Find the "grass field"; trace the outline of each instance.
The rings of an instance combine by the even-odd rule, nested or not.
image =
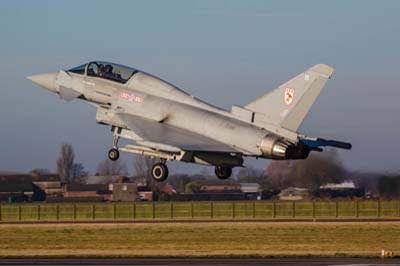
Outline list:
[[[42,203],[34,204],[30,203],[22,204],[0,204],[0,222],[27,221],[89,221],[96,220],[101,221],[114,220],[118,221],[165,220],[205,220],[216,219],[220,220],[227,219],[270,219],[281,218],[285,219],[296,218],[316,218],[320,219],[345,218],[400,218],[400,201],[396,200],[388,201],[379,201],[370,200],[366,201],[320,201],[282,202],[263,201],[223,202],[165,202],[143,203],[68,203],[52,204]]]
[[[378,257],[382,248],[400,254],[400,223],[394,222],[380,222],[360,223],[354,222],[304,223],[269,223],[251,222],[243,223],[237,222],[231,223],[216,222],[210,223],[114,224],[41,224],[37,225],[17,224],[6,224],[0,225],[0,257],[154,257],[185,257],[189,256],[204,257],[255,257],[290,256],[349,256]]]

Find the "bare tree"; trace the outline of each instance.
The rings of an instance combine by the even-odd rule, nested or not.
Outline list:
[[[106,158],[101,162],[100,162],[98,166],[96,171],[98,175],[105,176],[122,175],[126,175],[127,173],[127,167],[125,162],[121,161],[112,161],[107,158]]]
[[[29,172],[33,175],[43,175],[52,173],[49,171],[51,170],[49,170],[45,168],[35,168],[33,169]]]
[[[270,189],[270,185],[267,180],[265,176],[265,172],[260,169],[258,169],[253,166],[250,165],[245,168],[242,168],[238,171],[237,176],[237,181],[241,183],[258,183],[260,186],[262,190],[268,190]]]
[[[63,143],[60,148],[60,151],[59,156],[56,162],[57,166],[57,171],[62,181],[67,181],[71,179],[73,174],[74,154],[73,148],[71,144],[65,143]]]
[[[146,156],[136,156],[136,157],[133,163],[133,172],[134,170],[133,176],[137,178],[143,178],[146,182],[148,188],[154,193],[153,196],[156,200],[164,184],[156,181],[152,178],[151,171],[152,167],[157,161],[157,159],[155,158],[150,157]]]
[[[344,168],[338,158],[335,150],[329,150],[322,154],[312,154],[305,160],[300,160],[295,162],[291,168],[290,177],[295,185],[312,189],[317,189],[321,185],[328,183],[339,183],[343,181],[345,177],[346,172]]]
[[[245,167],[247,168],[242,168],[238,171],[237,176],[238,181],[241,182],[257,182],[259,179],[264,177],[264,174],[262,170],[258,169],[251,165],[247,166]]]
[[[273,189],[281,190],[291,185],[291,181],[289,177],[290,176],[291,168],[291,162],[288,160],[275,160],[271,162],[270,163],[266,169],[267,179]]]
[[[81,163],[74,163],[73,166],[73,177],[75,178],[79,177],[88,176],[89,174],[89,172],[85,170],[84,165]]]
[[[152,167],[156,162],[156,160],[157,159],[146,156],[136,156],[136,157],[133,162],[133,176],[136,177],[141,177],[146,179],[151,178],[151,174],[150,172]]]

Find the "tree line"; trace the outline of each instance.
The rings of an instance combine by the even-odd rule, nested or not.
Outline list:
[[[299,187],[314,190],[327,183],[338,183],[349,180],[353,181],[360,187],[364,188],[374,194],[385,197],[396,197],[400,195],[400,175],[352,172],[346,169],[337,154],[336,150],[332,149],[322,153],[313,153],[305,160],[275,160],[270,162],[265,169],[259,169],[249,166],[238,170],[234,179],[239,182],[251,182],[258,183],[264,191],[280,191],[288,187]],[[81,162],[75,162],[75,154],[72,145],[64,142],[60,147],[59,155],[56,161],[57,172],[63,182],[79,182],[80,177],[90,175]],[[158,193],[164,185],[153,180],[150,174],[150,169],[157,159],[144,156],[136,156],[133,162],[133,172],[131,176],[144,179],[150,189]],[[97,166],[95,175],[107,176],[122,175],[129,175],[127,166],[124,161],[112,161],[105,157]],[[168,182],[180,191],[184,191],[189,183],[210,178],[206,172],[194,175],[180,174],[171,175],[165,182]],[[38,174],[51,172],[46,169],[37,168],[31,171]]]

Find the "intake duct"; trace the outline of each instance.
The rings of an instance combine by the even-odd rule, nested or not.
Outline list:
[[[274,134],[267,134],[263,139],[261,143],[260,148],[262,152],[264,158],[277,160],[296,159],[303,159],[307,158],[310,152],[310,148],[300,142],[296,144],[282,137],[278,136]]]

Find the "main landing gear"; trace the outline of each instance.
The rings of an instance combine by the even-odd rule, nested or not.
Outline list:
[[[153,179],[158,182],[162,182],[166,180],[168,176],[168,168],[166,165],[166,159],[160,159],[160,161],[152,166],[151,170],[151,174]],[[114,138],[112,150],[111,148],[108,153],[108,157],[111,161],[115,161],[118,160],[119,156],[118,144],[119,136],[115,133]],[[117,128],[116,131],[118,130]]]
[[[232,168],[229,167],[217,166],[215,168],[215,173],[218,178],[223,180],[227,179],[231,176],[232,172]]]
[[[162,182],[166,180],[168,176],[169,173],[168,168],[166,165],[166,159],[162,158],[161,158],[159,162],[153,165],[151,169],[151,175],[153,179],[157,182]],[[231,176],[232,172],[232,168],[231,167],[219,166],[215,166],[215,173],[218,178],[223,180],[227,179]],[[108,153],[108,157],[111,161],[115,161],[119,159],[119,155],[118,144],[119,136],[115,133],[114,138],[112,150],[111,148]]]
[[[151,170],[151,174],[153,179],[158,182],[162,182],[166,180],[168,176],[168,168],[165,163],[166,162],[162,160],[161,162],[154,164]]]

